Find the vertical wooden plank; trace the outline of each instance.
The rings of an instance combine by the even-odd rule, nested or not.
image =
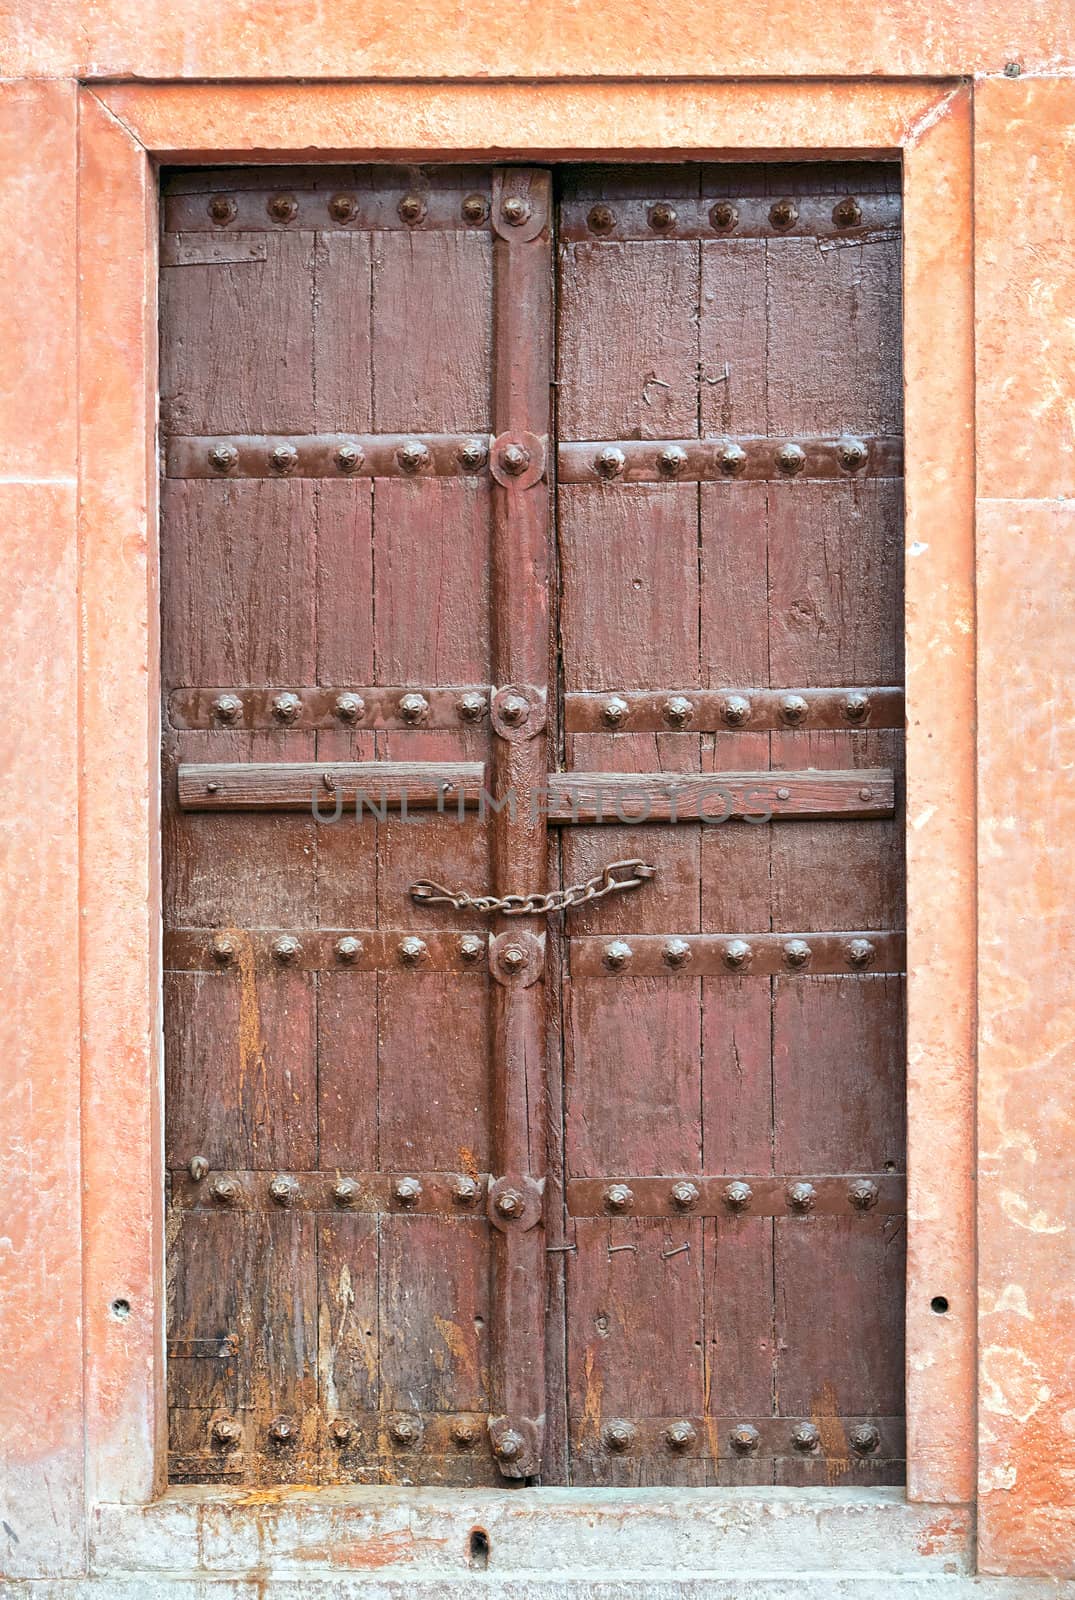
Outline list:
[[[319,1478],[326,1484],[341,1480],[377,1483],[380,1477],[376,1416],[380,1402],[380,1313],[378,1293],[379,1219],[371,1215],[344,1215],[317,1218],[318,1316],[318,1399],[322,1425]]]
[[[764,1484],[773,1481],[773,1461],[734,1450],[729,1437],[731,1427],[718,1425],[716,1418],[768,1417],[773,1406],[777,1343],[773,1289],[773,1219],[763,1217],[729,1216],[705,1221],[705,1408],[709,1446],[716,1459],[710,1462],[707,1482],[722,1485]]]

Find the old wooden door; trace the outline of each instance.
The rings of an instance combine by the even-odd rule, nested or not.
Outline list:
[[[904,1158],[899,172],[889,166],[332,169],[174,173],[165,180],[162,241],[162,605],[170,1451],[174,1480],[243,1482],[881,1483],[901,1480]]]

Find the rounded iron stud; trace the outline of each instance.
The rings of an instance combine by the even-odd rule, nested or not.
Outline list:
[[[656,231],[665,232],[676,226],[677,214],[673,206],[664,202],[659,202],[650,208],[648,218],[649,226]]]
[[[336,465],[341,472],[348,475],[357,472],[364,462],[364,453],[361,447],[351,442],[344,442],[337,450],[335,456]]]
[[[868,456],[868,450],[866,444],[860,439],[850,436],[844,436],[837,444],[837,455],[840,466],[849,473],[853,473],[861,469],[866,463]]]
[[[812,1423],[799,1423],[792,1429],[791,1441],[795,1450],[804,1454],[816,1453],[820,1444],[820,1436],[818,1428]]]
[[[352,1424],[344,1418],[335,1418],[329,1426],[330,1441],[337,1447],[344,1447],[350,1443],[354,1434],[354,1429]]]
[[[411,1207],[418,1203],[422,1195],[422,1186],[418,1179],[414,1177],[408,1176],[397,1179],[393,1187],[393,1197],[400,1206]]]
[[[742,970],[749,966],[753,953],[751,947],[746,941],[738,939],[732,939],[725,945],[722,953],[724,963],[729,969],[737,971]]]
[[[795,1182],[787,1188],[787,1197],[789,1206],[795,1211],[805,1213],[812,1211],[816,1203],[817,1195],[813,1185],[807,1182]]]
[[[361,696],[350,692],[345,692],[336,697],[333,707],[333,714],[340,721],[349,724],[355,723],[364,715],[365,705]]]
[[[469,966],[479,962],[486,948],[484,939],[476,935],[468,934],[461,937],[459,943],[459,952],[461,960]]]
[[[233,1178],[222,1175],[211,1180],[209,1191],[212,1199],[217,1203],[225,1206],[232,1205],[240,1198],[241,1188],[238,1182]]]
[[[630,1450],[636,1438],[636,1431],[633,1425],[625,1419],[613,1419],[606,1427],[604,1433],[604,1441],[608,1449],[615,1453],[623,1453]]]
[[[501,948],[498,955],[498,964],[502,970],[510,975],[514,975],[523,971],[528,967],[530,959],[529,952],[523,944],[509,943]]]
[[[879,1431],[875,1425],[868,1423],[854,1425],[849,1432],[849,1441],[853,1450],[860,1455],[872,1454],[878,1450],[881,1441]]]
[[[687,453],[679,446],[671,445],[659,452],[657,459],[658,470],[663,476],[671,478],[677,477],[686,469],[688,462]]]
[[[509,1188],[501,1191],[497,1196],[495,1202],[495,1207],[499,1215],[510,1220],[516,1219],[522,1216],[525,1210],[525,1200],[523,1195],[517,1190]]]
[[[509,1427],[493,1442],[493,1453],[498,1459],[510,1462],[516,1460],[523,1453],[525,1442],[520,1434]]]
[[[799,474],[804,468],[806,459],[804,450],[796,443],[790,441],[783,444],[777,453],[776,461],[780,472],[789,477]]]
[[[507,694],[500,700],[498,709],[500,719],[509,726],[515,728],[520,727],[527,722],[530,712],[530,703],[524,696],[516,694]]]
[[[623,474],[626,464],[626,458],[623,452],[614,446],[608,445],[600,450],[595,458],[594,467],[599,476],[606,480],[610,480]]]
[[[753,1425],[744,1423],[738,1425],[731,1430],[729,1437],[732,1448],[737,1454],[744,1455],[751,1454],[757,1451],[760,1443],[760,1435],[758,1431]]]
[[[679,1211],[690,1211],[696,1206],[700,1197],[698,1188],[691,1181],[681,1180],[673,1185],[669,1195],[673,1204]]]
[[[870,702],[867,693],[855,692],[845,696],[842,705],[843,714],[847,721],[853,723],[860,723],[866,720],[868,715]]]
[[[605,203],[597,203],[590,209],[587,219],[587,225],[592,232],[599,234],[607,234],[615,227],[616,221],[615,215],[611,208]]]
[[[783,955],[786,965],[793,970],[801,970],[809,964],[812,954],[811,946],[805,941],[792,939],[786,942],[783,947]]]
[[[299,1187],[295,1179],[287,1175],[276,1175],[269,1184],[269,1196],[275,1204],[283,1208],[290,1208],[299,1196]]]
[[[531,462],[531,456],[529,450],[523,445],[516,443],[511,443],[502,449],[499,458],[501,469],[509,475],[517,477],[523,475],[529,467]]]
[[[604,1193],[604,1202],[607,1210],[614,1213],[622,1213],[632,1208],[634,1201],[634,1195],[629,1186],[619,1183],[615,1183],[608,1186]]]
[[[618,728],[626,718],[629,712],[629,705],[621,696],[613,696],[604,702],[602,709],[602,720],[608,727]]]
[[[471,1177],[465,1174],[459,1174],[453,1181],[451,1187],[451,1195],[454,1203],[461,1206],[468,1206],[474,1204],[480,1192],[478,1183]]]
[[[272,703],[272,713],[274,720],[286,724],[293,723],[301,713],[302,707],[301,699],[295,693],[285,692],[276,696]]]
[[[425,696],[417,692],[409,692],[401,696],[399,703],[399,713],[403,721],[410,725],[417,725],[422,723],[427,719],[429,711],[429,704]]]
[[[873,798],[873,789],[869,786],[863,786],[859,791],[859,797],[862,801],[867,802]]]
[[[389,1424],[389,1431],[392,1442],[404,1448],[412,1446],[418,1442],[420,1435],[420,1426],[416,1418],[405,1415],[398,1415],[391,1418]]]
[[[696,1442],[697,1437],[695,1429],[689,1421],[682,1420],[673,1423],[665,1430],[665,1437],[668,1447],[674,1452],[683,1452],[691,1448]]]
[[[805,722],[809,714],[809,704],[802,695],[790,694],[782,698],[780,704],[780,714],[782,721],[791,726],[798,726]]]
[[[694,714],[694,707],[691,701],[683,696],[672,696],[665,703],[662,709],[663,718],[672,727],[678,729],[684,728],[692,721]]]
[[[298,960],[301,954],[301,946],[298,940],[292,935],[281,935],[272,942],[272,953],[274,960],[283,965],[292,965]]]
[[[879,1191],[877,1185],[869,1179],[860,1178],[853,1181],[848,1188],[848,1200],[853,1208],[860,1211],[868,1211],[877,1205],[879,1200]]]
[[[738,695],[729,695],[725,700],[722,707],[722,718],[729,726],[738,727],[744,725],[749,719],[751,715],[751,703],[746,697]]]
[[[711,224],[716,231],[728,233],[738,225],[739,216],[738,208],[731,201],[722,200],[717,202],[710,208],[709,219]]]
[[[425,218],[427,211],[426,201],[421,195],[415,192],[409,192],[402,197],[398,203],[397,210],[400,217],[407,225],[413,226],[419,223]]]
[[[211,1426],[211,1439],[213,1444],[222,1448],[233,1448],[239,1443],[242,1431],[240,1423],[229,1417],[221,1417],[214,1420]]]
[[[353,1206],[359,1198],[360,1190],[358,1183],[354,1180],[349,1178],[341,1178],[333,1185],[333,1199],[335,1204],[343,1209]]]
[[[791,199],[783,199],[773,203],[769,212],[770,221],[773,227],[780,231],[785,231],[795,225],[799,216],[798,208]]]
[[[194,1155],[188,1165],[188,1172],[193,1182],[201,1183],[209,1173],[209,1163],[206,1157],[199,1155]]]
[[[331,217],[339,223],[347,223],[353,219],[357,211],[357,201],[351,196],[343,193],[332,196],[328,204],[328,210]]]
[[[414,935],[410,935],[403,938],[399,943],[397,950],[399,958],[404,965],[414,967],[423,962],[428,956],[428,948],[424,940]]]
[[[610,942],[606,947],[603,957],[604,965],[612,971],[621,971],[630,961],[633,953],[631,947],[626,941],[618,939]]]
[[[234,725],[240,718],[243,711],[243,702],[238,696],[231,694],[222,694],[214,700],[211,708],[214,719],[219,722],[226,725]]]
[[[501,215],[503,219],[509,226],[518,227],[524,225],[530,218],[532,214],[532,207],[528,199],[520,195],[510,195],[503,200],[501,207]]]
[[[298,453],[294,445],[287,443],[276,444],[270,451],[268,461],[271,470],[280,475],[287,475],[293,472],[298,462]]]
[[[419,440],[411,439],[404,442],[396,451],[397,462],[404,473],[413,474],[418,472],[429,464],[430,454],[427,446]]]
[[[474,723],[480,722],[487,712],[487,702],[484,696],[476,692],[467,692],[458,699],[456,710],[463,722]]]
[[[450,1437],[458,1449],[470,1449],[477,1443],[479,1436],[479,1429],[477,1424],[469,1418],[456,1418],[450,1425]]]
[[[291,1417],[282,1415],[274,1418],[269,1425],[269,1435],[272,1442],[277,1445],[284,1446],[292,1443],[297,1439],[298,1431],[295,1421]]]
[[[860,205],[854,197],[849,196],[840,200],[833,209],[832,218],[837,227],[844,229],[859,226],[862,222],[863,213]]]
[[[472,225],[479,225],[487,220],[489,213],[489,204],[484,195],[477,193],[472,193],[465,197],[461,205],[461,214],[465,222]]]
[[[233,221],[237,213],[237,206],[233,199],[225,195],[214,195],[208,203],[208,214],[215,225],[224,226]]]
[[[230,965],[237,957],[237,948],[235,940],[228,934],[216,934],[211,941],[211,952],[213,960],[219,965],[224,966]]]
[[[298,213],[298,204],[293,195],[281,193],[271,196],[267,203],[267,211],[272,220],[281,223],[290,223]]]
[[[776,789],[775,794],[775,798],[781,802],[789,801],[791,792],[789,788],[782,786]]]
[[[345,935],[337,940],[335,946],[335,953],[338,961],[347,965],[353,965],[360,957],[362,953],[362,943],[358,938],[352,935]]]
[[[753,1199],[753,1192],[748,1184],[738,1179],[726,1185],[724,1192],[725,1201],[733,1211],[742,1211],[748,1208]]]
[[[741,473],[746,465],[746,453],[740,445],[730,441],[721,446],[718,456],[718,464],[721,472],[724,476],[733,477]]]
[[[216,473],[225,474],[231,471],[236,466],[238,459],[238,451],[234,445],[227,443],[213,445],[208,452],[208,460],[211,467]]]
[[[672,938],[666,942],[662,948],[662,959],[667,966],[674,969],[679,969],[689,964],[692,958],[692,952],[691,947],[687,941],[681,938]]]
[[[876,952],[873,943],[867,939],[854,939],[849,942],[847,948],[847,957],[851,965],[860,968],[869,966],[875,958]]]
[[[487,457],[487,447],[482,440],[475,438],[467,439],[458,449],[457,456],[459,463],[465,472],[470,473],[476,472],[485,464]]]

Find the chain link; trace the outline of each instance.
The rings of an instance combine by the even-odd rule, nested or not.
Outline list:
[[[410,894],[415,901],[424,904],[449,904],[458,910],[470,910],[514,916],[542,915],[555,913],[576,905],[592,902],[613,893],[635,889],[654,876],[657,868],[637,858],[610,863],[599,873],[582,883],[549,893],[509,894],[502,897],[471,895],[463,891],[454,891],[429,880],[422,880],[411,885]],[[615,877],[620,872],[630,872],[630,877]]]

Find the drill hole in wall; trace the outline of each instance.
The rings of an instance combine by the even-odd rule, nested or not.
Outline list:
[[[131,1306],[129,1301],[124,1298],[116,1298],[111,1304],[110,1310],[112,1315],[116,1320],[123,1321],[127,1320],[130,1316],[131,1312]]]
[[[471,1532],[469,1538],[468,1563],[471,1568],[477,1570],[483,1570],[488,1567],[490,1548],[488,1535],[482,1528],[476,1527]]]
[[[939,1295],[932,1298],[931,1303],[931,1310],[937,1314],[944,1314],[948,1312],[949,1308],[949,1301],[944,1295]]]

